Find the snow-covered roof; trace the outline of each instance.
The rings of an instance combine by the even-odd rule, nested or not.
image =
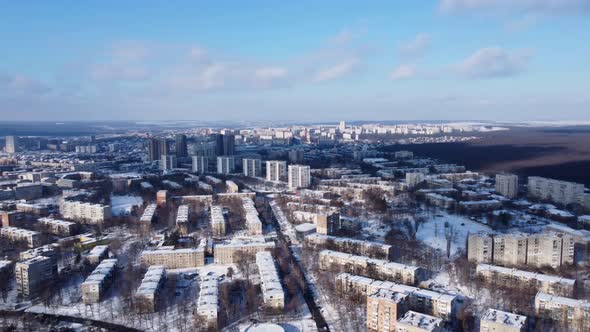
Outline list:
[[[482,318],[483,321],[488,321],[516,328],[521,328],[525,325],[527,317],[525,316],[493,309],[489,308]]]

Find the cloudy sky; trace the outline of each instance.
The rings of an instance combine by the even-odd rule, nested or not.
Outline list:
[[[509,0],[327,1],[56,1],[31,2],[17,1],[0,3],[0,52],[0,120],[316,120],[476,120],[590,120],[590,0]]]

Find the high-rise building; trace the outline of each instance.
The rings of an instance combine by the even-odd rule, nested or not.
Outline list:
[[[160,161],[162,159],[162,155],[166,155],[168,154],[169,146],[168,141],[164,138],[159,139],[153,138],[151,138],[149,142],[148,151],[149,159],[152,161],[156,161],[156,160]]]
[[[584,186],[583,184],[533,176],[528,178],[528,195],[533,198],[544,200],[548,200],[557,203],[565,205],[575,203],[583,204]]]
[[[18,137],[16,136],[6,136],[5,139],[5,151],[8,153],[14,153],[19,152],[18,139]]]
[[[339,126],[339,130],[340,132],[344,132],[346,128],[346,124],[345,121],[340,121]]]
[[[170,170],[176,168],[177,168],[177,157],[174,155],[162,155],[162,158],[160,162],[160,169],[163,170]]]
[[[374,332],[391,331],[395,331],[396,324],[399,317],[407,311],[407,303],[409,295],[382,289],[367,297],[367,303],[366,307],[367,311],[367,331]]]
[[[277,182],[281,181],[285,181],[287,173],[287,165],[285,161],[271,160],[266,161],[266,180],[269,181]]]
[[[209,158],[204,156],[193,156],[192,159],[192,171],[195,173],[199,174],[203,174],[208,172],[208,166]]]
[[[177,134],[175,138],[176,148],[176,156],[179,158],[186,157],[188,156],[187,143],[187,136],[184,134]]]
[[[235,153],[235,135],[231,134],[215,134],[216,152],[217,156],[233,156]]]
[[[300,163],[302,163],[304,160],[304,151],[302,150],[290,150],[288,153],[288,158],[290,162],[295,164]]]
[[[508,198],[515,198],[518,193],[518,176],[511,174],[496,174],[496,191],[504,196]]]
[[[234,172],[235,168],[235,162],[234,157],[228,156],[221,156],[217,157],[217,173],[222,174],[230,174]]]
[[[243,174],[246,176],[253,177],[257,177],[261,175],[261,161],[260,159],[252,158],[244,158],[243,161]]]
[[[310,170],[310,166],[300,165],[288,165],[288,182],[289,188],[293,189],[302,188],[307,188],[311,183]]]

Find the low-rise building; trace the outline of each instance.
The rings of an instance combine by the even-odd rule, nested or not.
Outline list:
[[[217,244],[214,245],[214,260],[215,264],[234,264],[238,256],[235,254],[245,254],[254,255],[259,252],[273,249],[275,246],[275,242],[266,242],[262,237],[254,237],[247,239],[235,239],[230,242]]]
[[[219,206],[210,205],[210,216],[211,230],[214,237],[221,237],[225,236],[226,232],[226,222],[224,217],[222,208]]]
[[[275,264],[274,260],[270,252],[266,251],[256,252],[256,262],[261,280],[261,287],[264,303],[268,307],[273,309],[282,310],[285,304],[285,296]]]
[[[177,249],[168,249],[144,250],[141,255],[141,263],[149,266],[154,265],[162,265],[169,269],[196,267],[204,266],[205,262],[205,247],[202,242],[197,248]]]
[[[383,243],[339,237],[320,234],[309,234],[305,238],[306,245],[314,248],[323,247],[326,249],[343,252],[356,255],[365,256],[378,259],[388,259],[392,253],[392,246]]]
[[[516,314],[493,309],[489,308],[486,312],[480,321],[480,332],[522,332],[526,330],[527,318],[526,316]]]
[[[75,234],[78,227],[77,223],[60,220],[49,218],[39,218],[38,221],[40,225],[42,230],[55,235],[64,236],[70,236]]]
[[[396,325],[396,332],[437,332],[442,331],[443,325],[443,320],[439,318],[417,312],[409,310],[401,319],[399,319]]]
[[[90,264],[97,264],[101,262],[101,261],[109,256],[109,249],[108,245],[98,245],[93,248],[90,251],[86,256],[86,258]]]
[[[250,235],[262,235],[262,223],[260,219],[254,203],[251,199],[246,197],[242,197],[243,208],[245,212],[246,225]]]
[[[105,259],[94,270],[81,285],[82,300],[86,304],[91,304],[99,302],[103,298],[106,291],[111,285],[114,275],[117,263],[117,259]]]
[[[576,331],[578,332],[587,331],[587,327],[590,326],[590,302],[585,300],[580,300],[552,295],[540,292],[535,296],[534,304],[536,316],[550,318],[561,323],[566,325],[570,331]]]
[[[218,323],[218,310],[219,294],[217,276],[201,276],[199,296],[197,303],[197,315],[204,320],[204,325],[214,330],[217,329]]]
[[[18,294],[27,297],[35,295],[44,288],[52,284],[57,275],[57,264],[55,260],[45,256],[36,256],[25,260],[17,262],[15,266],[15,276]]]
[[[180,205],[177,211],[176,222],[176,226],[179,231],[181,235],[186,235],[188,234],[189,226],[189,206],[187,205]]]
[[[150,224],[153,222],[156,216],[157,206],[157,204],[149,204],[145,209],[140,219],[140,223]]]
[[[478,264],[476,268],[476,272],[488,281],[504,285],[509,285],[514,286],[518,285],[535,287],[539,291],[554,295],[573,297],[576,285],[576,280],[550,275],[519,270],[513,268],[509,268],[486,264]]]
[[[64,200],[61,206],[60,210],[63,217],[67,219],[79,220],[93,224],[98,224],[110,219],[112,215],[111,206],[107,205],[98,204],[86,203],[75,201],[70,201]]]
[[[20,228],[14,227],[4,227],[0,229],[0,234],[5,238],[12,242],[22,242],[26,244],[29,248],[33,248],[41,245],[41,234],[38,232]]]
[[[136,302],[141,312],[147,313],[154,312],[158,310],[161,298],[161,294],[166,278],[166,270],[164,266],[160,265],[154,265],[149,267],[140,285],[135,294]]]
[[[363,256],[358,256],[330,250],[322,250],[319,254],[319,267],[324,270],[329,270],[335,267],[346,272],[359,274],[409,285],[416,285],[427,279],[427,272],[422,268],[383,260],[373,259]]]

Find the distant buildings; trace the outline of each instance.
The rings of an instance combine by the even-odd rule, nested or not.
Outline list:
[[[14,153],[19,152],[19,148],[18,137],[16,136],[6,136],[5,139],[5,149],[6,153]]]
[[[112,283],[117,263],[117,259],[105,259],[94,270],[81,285],[82,300],[86,304],[91,304],[99,302],[104,296],[105,291],[109,288]]]
[[[43,231],[56,235],[63,236],[70,236],[75,234],[78,225],[76,223],[48,218],[39,218],[38,222],[40,225]]]
[[[245,212],[246,225],[250,235],[262,235],[262,223],[260,219],[254,203],[251,198],[242,197],[243,208]]]
[[[174,155],[170,155],[164,154],[166,155],[162,155],[160,163],[160,169],[163,170],[170,170],[174,169],[178,167],[178,161],[176,156]]]
[[[49,257],[41,256],[37,256],[32,258],[17,262],[15,266],[15,273],[17,289],[19,294],[26,297],[38,294],[43,288],[51,284],[57,275],[57,265],[56,261]]]
[[[549,266],[557,268],[565,264],[574,264],[575,243],[571,235],[555,233],[542,233],[529,235],[519,234],[502,234],[494,235],[479,233],[468,235],[468,260],[480,263],[492,263],[506,265],[514,265]]]
[[[162,155],[168,155],[169,145],[168,141],[164,138],[159,139],[155,138],[150,138],[148,146],[148,154],[149,160],[154,161],[158,161],[162,160]]]
[[[528,195],[533,198],[550,201],[559,204],[566,205],[574,203],[583,204],[582,200],[584,193],[584,185],[578,183],[563,181],[540,177],[532,176],[528,178]]]
[[[252,177],[256,177],[260,176],[262,172],[261,167],[261,161],[260,159],[250,158],[244,158],[242,163],[243,169],[243,174],[246,176]]]
[[[178,208],[177,212],[176,221],[176,226],[179,231],[180,235],[187,235],[189,230],[189,206],[187,205],[180,205]]]
[[[235,167],[235,162],[234,157],[230,156],[221,156],[217,157],[217,173],[222,174],[229,174],[234,173]]]
[[[425,181],[425,176],[423,173],[419,172],[410,172],[406,173],[406,182],[408,186],[408,188],[412,189],[416,187],[419,184]]]
[[[112,215],[111,206],[107,205],[87,203],[76,201],[70,201],[64,200],[60,208],[61,214],[64,218],[68,219],[79,220],[94,224],[101,223],[105,221],[110,219]]]
[[[209,158],[205,156],[193,156],[192,159],[192,171],[197,174],[203,174],[208,173],[209,162]]]
[[[518,176],[511,174],[496,174],[496,180],[495,187],[497,192],[506,197],[511,199],[517,197],[518,191]]]
[[[285,161],[271,160],[266,161],[266,180],[269,181],[277,182],[281,181],[285,181],[287,176],[287,165]]]
[[[158,205],[156,204],[150,204],[145,208],[143,213],[141,217],[140,218],[140,222],[146,224],[151,224],[154,220],[156,216],[156,213]]]
[[[181,158],[186,157],[188,156],[187,143],[187,138],[185,134],[178,134],[175,136],[176,152],[176,157]]]
[[[292,189],[305,188],[309,187],[311,183],[310,170],[310,166],[298,165],[288,165],[288,186]]]
[[[233,156],[235,153],[235,135],[231,134],[215,134],[216,152],[216,156]]]
[[[273,249],[275,246],[275,242],[266,242],[260,239],[253,237],[254,241],[249,241],[235,240],[231,242],[216,244],[214,247],[214,260],[215,264],[230,264],[235,263],[239,256],[243,254],[247,254],[254,255],[259,252]]]
[[[304,151],[302,150],[290,150],[288,153],[288,158],[290,162],[295,164],[302,163],[304,160]]]

